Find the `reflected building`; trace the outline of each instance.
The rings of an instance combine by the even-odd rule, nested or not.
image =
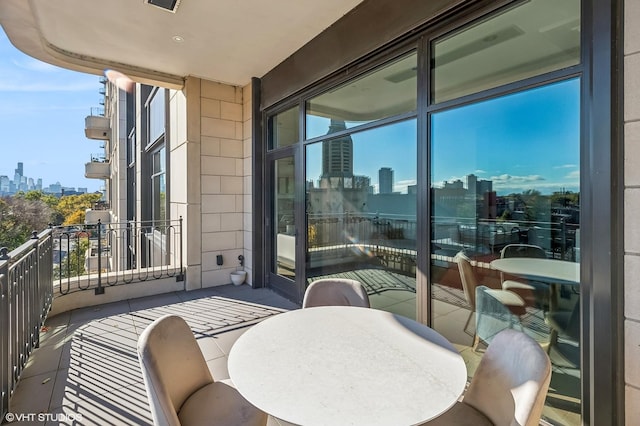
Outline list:
[[[386,194],[393,193],[393,185],[394,173],[392,169],[388,167],[384,167],[379,169],[379,194]]]
[[[344,137],[322,141],[322,179],[345,178],[349,178],[353,177],[353,141],[349,135]],[[346,126],[344,122],[339,120],[331,119],[331,123],[327,135],[346,130]]]

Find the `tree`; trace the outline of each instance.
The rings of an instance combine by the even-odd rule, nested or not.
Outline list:
[[[74,248],[69,252],[66,258],[62,260],[61,265],[54,265],[54,278],[57,279],[84,275],[86,272],[85,268],[86,252],[89,248],[89,240],[85,239],[81,239],[76,243]]]
[[[78,210],[71,214],[64,220],[63,225],[71,225],[84,223],[85,219],[85,211],[83,210]]]
[[[64,217],[64,224],[82,223],[85,220],[73,222],[70,220],[72,215],[80,211],[84,214],[85,210],[93,207],[96,202],[99,201],[102,195],[98,193],[92,193],[88,194],[74,195],[60,197],[56,210]]]
[[[0,199],[0,247],[6,247],[10,250],[12,250],[23,244],[29,237],[30,239],[31,232],[26,224],[21,221],[14,213],[14,210],[7,200],[8,199]]]

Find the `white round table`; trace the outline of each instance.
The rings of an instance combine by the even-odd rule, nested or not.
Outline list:
[[[288,312],[269,318],[254,326],[238,339],[229,354],[228,365],[230,377],[240,393],[256,407],[281,420],[302,425],[409,425],[422,423],[438,416],[452,406],[463,392],[467,378],[466,364],[453,345],[431,328],[405,317],[375,309],[331,306],[301,309]]]
[[[490,264],[492,268],[512,275],[516,275],[535,280],[556,284],[564,284],[575,285],[580,283],[580,264],[572,262],[550,259],[545,259],[518,257],[493,260]]]

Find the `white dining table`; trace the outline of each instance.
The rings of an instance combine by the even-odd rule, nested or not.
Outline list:
[[[463,392],[467,381],[467,370],[463,359],[456,349],[446,338],[427,326],[405,317],[377,309],[339,306],[300,309],[276,315],[254,326],[239,338],[230,351],[228,362],[230,378],[238,390],[249,402],[275,418],[300,425],[414,425],[433,419],[454,405]]]
[[[515,275],[534,280],[555,284],[577,285],[580,281],[580,264],[578,263],[552,259],[546,259],[519,257],[495,259],[489,265],[494,269],[513,275]]]

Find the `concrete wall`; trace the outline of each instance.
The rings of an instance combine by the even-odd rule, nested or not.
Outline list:
[[[626,419],[626,425],[640,425],[640,283],[637,279],[640,275],[640,207],[640,24],[640,0],[627,0],[624,5],[625,9],[624,32],[624,140],[625,158],[624,162],[625,198],[624,204],[625,218],[625,255],[624,259],[625,265],[624,289],[625,295],[625,324],[624,328],[625,346]]]

